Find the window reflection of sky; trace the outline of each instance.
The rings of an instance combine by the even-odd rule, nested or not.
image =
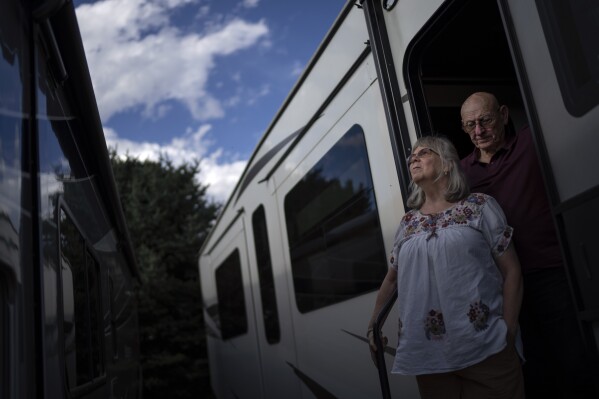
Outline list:
[[[317,222],[307,215],[327,214],[335,209],[342,203],[348,200],[362,190],[371,188],[372,184],[368,166],[364,138],[361,129],[355,126],[314,166],[303,180],[303,184],[310,186],[314,184],[322,186],[320,195],[304,205],[302,209],[298,209],[298,226],[303,233]],[[317,182],[321,181],[322,185]]]
[[[20,70],[20,62],[18,55],[14,54],[8,54],[9,61],[5,56],[0,62],[0,113],[20,113],[22,106],[22,83],[19,68]],[[5,47],[4,41],[2,44],[2,52],[11,50]]]
[[[285,197],[285,211],[296,301],[299,311],[304,313],[346,300],[375,288],[386,272],[385,256],[363,130],[356,124],[315,164]]]
[[[21,166],[21,132],[22,118],[9,117],[0,114],[0,195],[1,199],[0,204],[0,211],[3,215],[7,215],[13,227],[17,229],[19,225],[21,208],[20,200],[21,194],[22,175]]]
[[[70,165],[57,141],[56,136],[52,128],[52,124],[46,120],[39,120],[39,138],[40,144],[39,148],[40,166],[40,171],[44,173],[54,173],[63,176],[71,176],[71,170]]]
[[[351,183],[354,189],[369,187],[372,185],[369,174],[367,170],[364,139],[362,134],[358,130],[350,133],[312,169],[319,170],[319,176],[323,179],[329,182],[337,180],[341,183],[341,185],[348,188]]]
[[[0,61],[0,256],[5,263],[15,266],[18,281],[20,279],[19,256],[20,244],[18,233],[20,228],[22,215],[27,215],[26,211],[21,208],[21,188],[23,184],[23,179],[28,179],[29,175],[22,173],[21,158],[23,156],[21,135],[22,137],[23,120],[28,117],[23,108],[25,102],[23,98],[23,84],[22,77],[27,65],[23,63],[19,50],[25,48],[24,43],[26,39],[26,28],[19,19],[15,17],[14,10],[3,5],[0,15],[0,52],[1,56]]]
[[[58,180],[58,176],[70,173],[68,167],[68,163],[63,154],[57,142],[51,126],[50,122],[46,120],[39,120],[39,169],[39,182],[42,195],[40,199],[40,208],[42,219],[52,219],[55,211],[56,201],[57,196],[64,191],[62,182]]]
[[[286,202],[286,208],[290,215],[295,215],[293,224],[296,228],[291,230],[292,242],[322,222],[323,217],[337,211],[341,205],[353,199],[357,194],[372,188],[372,184],[363,132],[360,127],[356,125],[330,150],[323,157],[306,175],[290,193]]]
[[[0,185],[1,207],[0,211],[4,217],[8,217],[14,229],[18,229],[19,224],[21,181],[21,152],[22,101],[22,89],[20,58],[15,48],[15,44],[19,42],[19,38],[5,36],[13,32],[11,28],[0,32],[0,38],[3,56],[0,63]],[[17,28],[14,32],[22,33]]]

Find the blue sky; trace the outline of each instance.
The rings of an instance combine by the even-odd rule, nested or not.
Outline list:
[[[121,154],[128,153],[141,159],[158,159],[161,152],[177,163],[201,160],[200,182],[210,186],[207,194],[215,200],[224,202],[232,190],[257,143],[344,5],[344,0],[74,0],[77,15],[107,143]]]

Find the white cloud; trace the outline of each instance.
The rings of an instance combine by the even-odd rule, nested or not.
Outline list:
[[[304,69],[304,65],[298,61],[296,60],[293,64],[291,71],[291,76],[294,77],[299,77],[303,71]]]
[[[257,102],[259,98],[266,96],[270,93],[270,85],[265,84],[261,86],[259,90],[251,90],[250,92],[250,96],[247,102],[248,105],[252,105],[256,103]]]
[[[209,15],[210,11],[210,6],[205,5],[200,7],[199,7],[198,11],[196,15],[196,18],[199,19],[203,18]]]
[[[139,142],[123,138],[113,129],[105,127],[104,131],[108,147],[117,148],[118,154],[157,161],[162,153],[176,165],[197,160],[201,163],[198,181],[208,186],[207,195],[218,202],[226,202],[248,161],[229,158],[222,149],[213,150],[214,143],[206,136],[213,127],[206,120],[223,117],[228,108],[251,102],[269,93],[270,88],[267,84],[253,90],[241,86],[242,76],[239,71],[230,78],[238,86],[234,93],[216,95],[209,91],[207,84],[218,57],[225,57],[253,47],[259,50],[270,47],[268,27],[264,21],[252,22],[222,14],[214,14],[208,5],[201,4],[203,0],[99,0],[93,3],[79,5],[76,11],[100,113],[104,123],[120,112],[134,112],[153,121],[167,116],[176,106],[176,102],[185,106],[195,120],[204,122],[196,129],[187,131],[165,143],[145,141]],[[196,25],[201,19],[203,32],[186,32],[174,25],[170,18],[174,11],[189,11],[180,7],[196,4],[194,17]],[[234,13],[243,14],[240,9],[258,7],[259,0],[241,0]],[[218,93],[226,83],[212,82]],[[226,121],[233,123],[237,118],[233,115]]]
[[[225,100],[225,103],[224,103],[226,107],[233,107],[239,104],[241,100],[240,96],[239,95],[235,95]]]
[[[124,158],[125,154],[143,160],[158,161],[161,154],[166,156],[176,165],[193,162],[196,160],[200,161],[200,172],[197,177],[199,182],[204,185],[208,185],[207,194],[213,200],[224,203],[231,194],[247,163],[247,160],[239,160],[227,163],[223,161],[223,151],[219,149],[208,155],[208,149],[213,143],[205,137],[212,127],[210,124],[203,124],[195,131],[189,130],[182,136],[173,138],[170,143],[164,144],[148,142],[137,142],[119,137],[116,131],[104,126],[104,133],[108,147],[117,149],[117,153]]]
[[[146,116],[166,109],[160,107],[165,101],[174,100],[185,105],[195,120],[205,120],[222,117],[224,113],[222,102],[206,90],[206,85],[210,72],[215,66],[215,57],[229,55],[257,44],[269,34],[265,21],[253,23],[238,19],[233,19],[224,24],[218,25],[203,35],[196,33],[183,33],[171,24],[169,13],[175,8],[197,2],[197,0],[102,0],[91,4],[84,4],[77,7],[77,15],[96,96],[102,120],[107,121],[115,114],[129,109],[142,107]],[[245,0],[251,4],[258,2]]]
[[[253,8],[258,6],[259,0],[243,0],[242,3],[243,6],[247,8]]]
[[[209,185],[207,192],[214,199],[224,203],[231,194],[241,175],[247,163],[244,159],[230,163],[218,164],[218,158],[222,155],[218,152],[214,152],[210,157],[201,163],[201,170],[199,178],[202,183]]]

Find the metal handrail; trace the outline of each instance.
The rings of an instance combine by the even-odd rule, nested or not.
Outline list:
[[[391,394],[388,379],[384,355],[384,346],[382,340],[382,334],[381,329],[386,320],[388,315],[396,300],[398,293],[396,287],[393,292],[377,316],[373,324],[373,337],[376,348],[376,363],[378,371],[382,394],[383,399],[391,399]]]

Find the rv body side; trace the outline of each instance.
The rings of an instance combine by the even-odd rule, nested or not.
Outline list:
[[[599,127],[599,108],[575,97],[576,116],[569,112],[562,99],[564,83],[550,53],[552,44],[534,1],[480,1],[470,0],[434,1],[402,0],[387,12],[380,1],[363,0],[359,7],[349,1],[264,135],[200,253],[199,268],[204,303],[213,390],[218,397],[373,397],[381,394],[376,370],[371,363],[365,330],[378,288],[387,267],[395,230],[404,213],[409,180],[404,162],[416,137],[437,132],[447,134],[463,157],[473,149],[467,135],[461,131],[459,109],[464,99],[473,91],[494,91],[510,108],[513,121],[518,127],[528,122],[533,130],[561,238],[582,327],[592,352],[596,353],[598,332],[597,263],[591,242],[599,236],[580,221],[585,211],[597,210],[599,175],[592,166],[592,156],[582,160],[584,180],[574,182],[565,177],[575,166],[573,149],[583,147],[586,155],[599,142],[589,133]],[[405,397],[419,397],[414,377],[390,376],[391,391]],[[384,330],[389,339],[386,358],[388,370],[397,340],[397,328],[391,316]],[[563,140],[564,123],[578,134]],[[472,63],[484,54],[486,63]]]

